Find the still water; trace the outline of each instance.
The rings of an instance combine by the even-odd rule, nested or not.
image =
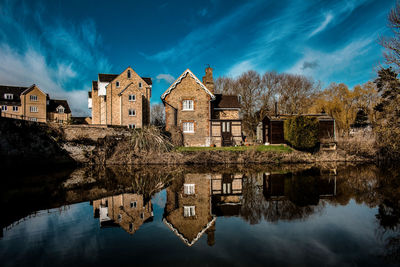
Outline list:
[[[259,166],[247,167],[183,168],[152,167],[145,169],[126,167],[97,167],[48,173],[22,174],[16,179],[11,172],[7,177],[15,182],[2,182],[1,199],[3,214],[1,221],[2,231],[0,238],[0,258],[2,266],[27,265],[63,266],[80,265],[88,266],[119,265],[223,265],[246,266],[266,265],[273,266],[377,266],[398,264],[400,256],[400,185],[397,171],[381,170],[374,166],[329,166],[314,168],[301,166],[277,167]]]

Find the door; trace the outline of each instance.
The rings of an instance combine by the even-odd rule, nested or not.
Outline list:
[[[231,126],[231,122],[229,121],[224,121],[222,122],[221,123],[221,130],[222,142],[222,146],[231,146],[232,144],[232,139]]]

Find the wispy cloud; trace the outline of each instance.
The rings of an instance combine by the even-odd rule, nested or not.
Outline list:
[[[327,13],[323,22],[308,36],[311,37],[323,31],[328,25],[332,20],[334,17],[331,13]]]
[[[90,88],[90,78],[99,71],[108,71],[111,67],[107,59],[97,48],[102,37],[97,33],[95,23],[91,20],[74,23],[68,22],[58,17],[56,22],[44,21],[43,8],[29,7],[10,2],[2,7],[0,22],[0,63],[0,84],[27,86],[35,83],[44,91],[50,94],[50,98],[60,98],[68,100],[74,115],[88,115],[87,102],[87,92]],[[28,11],[33,9],[39,10],[31,17]],[[24,21],[17,18],[23,14],[28,16]],[[29,20],[29,25],[23,22]]]
[[[158,82],[162,80],[166,81],[168,83],[172,83],[176,80],[175,79],[172,75],[168,74],[160,74],[156,76],[156,78]]]

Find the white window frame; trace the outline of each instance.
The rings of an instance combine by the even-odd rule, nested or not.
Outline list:
[[[191,195],[195,194],[195,184],[184,184],[184,194],[187,195]]]
[[[34,102],[38,101],[38,96],[36,95],[30,95],[30,101],[34,101]]]
[[[7,105],[2,105],[1,108],[2,111],[7,111]]]
[[[4,94],[4,99],[11,100],[13,99],[13,94],[7,93]]]
[[[136,129],[136,125],[134,124],[128,124],[128,128],[131,129]]]
[[[33,117],[32,117],[28,120],[35,122],[39,121],[38,120],[37,118]]]
[[[13,106],[13,112],[18,112],[19,108],[18,106]]]
[[[38,107],[36,106],[30,106],[30,112],[33,113],[37,113],[38,111]]]
[[[131,209],[132,208],[136,208],[137,206],[137,201],[131,201],[130,204]]]
[[[195,212],[195,206],[185,206],[183,207],[184,209],[184,217],[194,217],[196,215]]]
[[[118,81],[116,81],[116,87],[119,88],[120,86],[120,82]]]
[[[196,132],[194,130],[194,122],[183,122],[183,127],[182,125],[183,133],[192,133]]]
[[[132,94],[128,96],[129,101],[132,102],[136,101],[136,95]]]
[[[65,108],[63,107],[59,108],[57,108],[57,113],[63,114],[64,112],[65,114]]]
[[[182,110],[185,111],[193,111],[194,109],[194,101],[192,100],[183,100],[182,103]]]
[[[121,222],[122,220],[122,214],[118,214],[118,222]]]
[[[128,112],[129,116],[132,117],[136,116],[136,110],[134,109],[129,109]]]

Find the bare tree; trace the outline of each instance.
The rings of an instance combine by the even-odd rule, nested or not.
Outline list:
[[[300,114],[306,112],[311,100],[311,97],[320,89],[320,84],[315,82],[312,78],[306,77],[301,75],[287,74],[282,74],[280,77],[280,83],[278,92],[277,97],[278,95],[280,109],[280,113],[295,114]]]
[[[395,37],[381,37],[380,40],[381,45],[387,49],[384,53],[384,56],[386,60],[386,63],[395,67],[397,72],[400,72],[400,2],[397,2],[395,7],[391,10],[388,16],[388,26],[392,31]]]
[[[157,104],[153,104],[151,107],[151,124],[153,125],[162,127],[165,126],[165,110],[163,104],[159,103]]]

